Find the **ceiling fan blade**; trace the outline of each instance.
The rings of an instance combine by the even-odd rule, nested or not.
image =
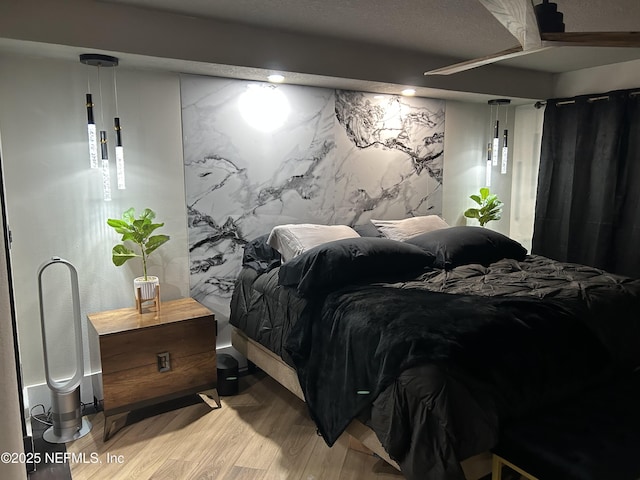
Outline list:
[[[531,0],[478,0],[518,41],[525,51],[533,50],[541,47],[541,39],[534,9]]]
[[[458,63],[444,67],[424,72],[424,75],[448,75],[461,72],[507,59],[531,53],[538,50],[542,50],[549,47],[544,47],[534,50],[524,51],[522,46],[518,45],[509,49],[490,55]]]
[[[541,34],[541,39],[546,46],[578,46],[601,47],[621,47],[640,48],[640,32],[559,32],[555,33],[545,33]]]

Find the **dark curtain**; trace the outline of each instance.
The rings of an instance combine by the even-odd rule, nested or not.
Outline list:
[[[640,96],[630,91],[616,91],[601,95],[582,96],[570,99],[556,99],[547,101],[544,120],[532,252],[561,261],[585,264],[624,275],[640,278]]]

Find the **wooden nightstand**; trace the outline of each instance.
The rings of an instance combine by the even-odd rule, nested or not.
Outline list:
[[[126,424],[128,414],[133,410],[177,398],[198,393],[211,407],[210,398],[220,407],[219,399],[216,390],[216,323],[212,312],[191,298],[186,298],[162,303],[160,312],[147,308],[141,315],[135,307],[89,314],[89,336],[92,370],[96,372],[101,365],[102,375],[93,375],[94,402],[105,410],[104,441]]]

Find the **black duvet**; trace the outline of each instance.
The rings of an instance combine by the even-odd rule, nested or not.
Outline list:
[[[240,275],[233,297],[230,322],[295,366],[311,414],[328,445],[332,444],[354,417],[364,418],[408,479],[463,479],[460,461],[491,448],[497,441],[500,424],[561,401],[595,384],[607,381],[616,373],[640,366],[640,281],[616,276],[588,267],[556,262],[540,256],[528,256],[523,262],[505,258],[486,266],[475,264],[458,266],[450,270],[426,269],[410,278],[356,282],[302,298],[291,288],[278,285],[278,267],[262,274],[246,267]]]

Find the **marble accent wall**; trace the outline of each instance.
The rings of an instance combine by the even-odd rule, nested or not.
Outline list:
[[[241,268],[242,248],[247,241],[270,231],[273,226],[286,223],[361,224],[372,218],[395,219],[427,214],[442,214],[442,176],[444,149],[444,101],[421,98],[386,95],[198,76],[183,75],[181,79],[183,134],[191,277],[191,295],[226,317],[234,280]]]

